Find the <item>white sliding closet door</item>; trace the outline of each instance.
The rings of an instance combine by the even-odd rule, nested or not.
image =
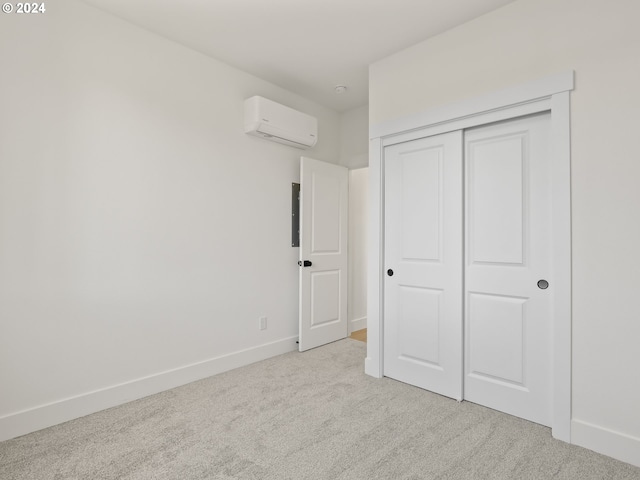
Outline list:
[[[551,425],[551,341],[552,329],[551,304],[553,289],[551,254],[551,193],[549,149],[550,115],[546,114],[465,131],[466,188],[465,367],[464,397],[468,400],[545,425]]]
[[[551,259],[551,185],[549,148],[550,114],[545,114],[424,138],[386,147],[384,151],[385,173],[385,265],[383,341],[384,375],[452,398],[468,400],[545,425],[551,425],[551,359],[553,274]]]
[[[457,399],[462,398],[462,188],[462,132],[454,132],[395,145],[385,149],[385,251],[384,344],[384,375]]]

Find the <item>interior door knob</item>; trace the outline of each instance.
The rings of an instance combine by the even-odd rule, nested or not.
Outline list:
[[[305,261],[298,261],[298,264],[299,266],[308,267],[312,266],[312,262],[308,260],[303,260]]]
[[[389,276],[393,276],[394,275],[394,271],[392,269],[388,269],[387,271],[387,275]]]
[[[549,286],[549,282],[543,279],[542,279],[537,282],[537,284],[538,288],[543,289],[547,289]]]

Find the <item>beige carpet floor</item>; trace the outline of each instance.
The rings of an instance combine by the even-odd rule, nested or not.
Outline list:
[[[550,429],[467,402],[460,403],[386,378],[379,380],[363,375],[365,343],[347,339],[304,353],[290,353],[8,441],[0,443],[0,480],[91,479],[296,479],[516,479],[520,480],[569,479],[640,479],[640,468],[550,438]]]

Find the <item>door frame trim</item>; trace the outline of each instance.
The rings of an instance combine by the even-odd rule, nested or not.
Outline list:
[[[525,115],[547,111],[551,113],[552,199],[552,234],[555,295],[553,300],[552,367],[552,436],[567,442],[571,442],[571,258],[570,93],[574,88],[574,72],[570,71],[535,80],[527,83],[387,122],[370,126],[369,174],[368,287],[367,356],[365,360],[365,374],[379,378],[383,377],[383,340],[382,336],[384,281],[384,147],[394,144]]]

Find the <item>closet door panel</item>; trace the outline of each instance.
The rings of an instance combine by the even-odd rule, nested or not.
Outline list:
[[[465,334],[465,399],[545,425],[551,425],[551,306],[553,287],[550,251],[551,237],[551,209],[550,170],[548,150],[550,115],[541,115],[478,128],[465,132],[466,209]],[[550,288],[542,289],[537,286],[540,279],[548,283]]]
[[[385,276],[384,321],[384,375],[456,399],[462,399],[462,136],[461,131],[394,145],[385,149]]]

